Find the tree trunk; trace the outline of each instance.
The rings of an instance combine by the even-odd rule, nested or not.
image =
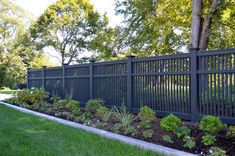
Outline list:
[[[201,23],[201,18],[199,14],[202,10],[202,0],[193,0],[193,4],[192,19],[192,33],[190,37],[191,39],[191,44],[192,48],[199,48],[200,39]]]
[[[208,12],[203,23],[203,26],[201,34],[200,44],[199,46],[200,50],[206,50],[208,47],[209,37],[209,33],[211,29],[212,19],[215,11],[218,7],[221,2],[220,0],[214,0],[211,6],[211,7]]]

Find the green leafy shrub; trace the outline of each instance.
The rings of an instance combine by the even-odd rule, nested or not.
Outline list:
[[[145,129],[147,129],[151,127],[151,122],[148,120],[143,120],[140,122],[140,126]]]
[[[207,135],[206,135],[202,137],[202,142],[205,143],[203,144],[207,146],[212,145],[216,142],[216,137],[209,134]]]
[[[184,147],[191,149],[195,147],[196,146],[196,142],[189,136],[185,136],[183,140],[185,142]]]
[[[70,100],[67,104],[66,107],[75,115],[80,115],[80,106],[79,102],[74,100]]]
[[[128,128],[133,121],[134,119],[134,115],[127,112],[126,107],[122,106],[119,111],[115,106],[113,110],[114,119],[121,124],[123,129],[124,129]]]
[[[126,129],[125,127],[124,134],[128,135],[132,135],[133,136],[137,134],[137,130],[132,126],[128,126]]]
[[[172,139],[169,135],[164,135],[162,138],[164,139],[162,140],[168,143],[173,143]]]
[[[228,136],[235,137],[235,126],[231,126],[228,128],[227,135]]]
[[[98,122],[93,126],[96,128],[102,129],[105,125],[103,123],[99,122]]]
[[[112,114],[112,113],[108,108],[103,106],[104,107],[100,107],[97,111],[97,115],[103,120],[101,121],[108,122]]]
[[[183,139],[185,136],[189,136],[189,135],[191,131],[187,126],[180,126],[176,129],[175,133],[178,137],[178,138],[182,137]]]
[[[100,99],[91,99],[90,101],[89,99],[86,105],[86,109],[88,112],[95,113],[98,109],[104,105],[104,101]]]
[[[179,118],[172,114],[169,115],[161,120],[160,125],[163,130],[168,131],[175,132],[176,130],[179,126],[181,122],[181,120]]]
[[[223,125],[219,118],[209,115],[207,115],[203,117],[199,124],[199,129],[211,135],[215,135],[217,132],[221,130],[225,127],[224,124]]]
[[[226,156],[226,151],[223,150],[218,147],[211,147],[209,151],[211,153],[207,156]]]
[[[45,89],[40,88],[38,89],[24,89],[20,91],[15,94],[14,94],[13,98],[14,98],[13,102],[16,104],[22,104],[33,105],[35,103],[39,103],[46,100],[48,97],[49,93],[44,90]]]
[[[59,100],[55,103],[53,103],[53,107],[58,111],[59,111],[64,108],[66,107],[66,105],[70,102],[66,99],[63,99]]]
[[[152,121],[156,118],[155,116],[155,112],[150,108],[147,106],[145,106],[141,108],[139,114],[140,119],[143,120],[147,120],[151,122]]]
[[[144,130],[143,133],[144,138],[149,139],[147,138],[152,138],[154,132],[151,128],[150,130]]]
[[[90,112],[86,112],[82,114],[82,121],[84,122],[88,120],[91,120],[92,118],[92,114]]]

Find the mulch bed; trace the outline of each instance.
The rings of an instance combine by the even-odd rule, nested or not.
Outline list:
[[[207,155],[210,148],[209,146],[205,146],[202,142],[201,139],[204,134],[203,132],[198,129],[198,123],[186,121],[182,121],[182,124],[188,126],[191,130],[190,136],[196,141],[196,147],[191,149],[185,148],[184,145],[183,139],[177,137],[174,133],[170,132],[167,132],[161,129],[160,124],[160,118],[155,119],[151,124],[151,128],[154,132],[154,133],[151,139],[145,139],[142,134],[144,130],[139,126],[140,119],[136,118],[132,123],[132,125],[136,128],[138,133],[137,134],[133,136],[129,135],[126,135],[134,138],[153,143],[169,147],[183,151],[201,155]],[[220,147],[221,149],[225,150],[227,155],[230,156],[235,156],[235,137],[227,137],[226,134],[226,130],[222,130],[216,136],[217,140],[214,146]],[[102,127],[102,129],[107,131],[114,132],[113,128],[116,123],[116,121],[112,119]],[[163,141],[162,136],[165,136],[163,135],[168,135],[172,137],[173,143],[168,143]],[[93,114],[93,120],[92,118],[90,126],[94,126],[94,124],[101,121],[101,119]],[[45,112],[41,110],[37,110],[33,109],[36,111],[48,114],[53,116],[57,116],[58,117],[55,112]],[[68,119],[66,113],[68,110],[64,109],[66,110],[61,110],[65,112],[65,115],[58,116],[61,118],[66,119]],[[117,134],[125,135],[125,134],[121,132]],[[80,110],[84,113],[86,111],[83,109]]]

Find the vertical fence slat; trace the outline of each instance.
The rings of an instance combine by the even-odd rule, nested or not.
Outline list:
[[[134,58],[134,56],[130,55],[129,57],[128,55],[127,70],[127,107],[129,111],[131,110],[132,106],[132,95],[133,97],[132,91],[133,87],[132,89],[132,58]]]

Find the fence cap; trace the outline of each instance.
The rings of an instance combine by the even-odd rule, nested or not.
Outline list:
[[[130,55],[132,54],[126,56],[129,58],[134,58],[136,56],[134,55]]]
[[[201,49],[197,48],[189,48],[190,53],[192,51],[199,51]]]
[[[91,63],[97,61],[93,58],[88,61]]]

